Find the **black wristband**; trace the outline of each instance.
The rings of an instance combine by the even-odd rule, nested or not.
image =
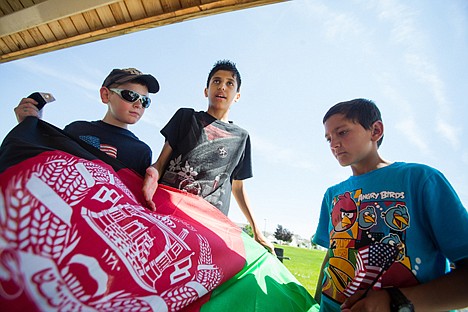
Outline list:
[[[390,304],[390,308],[391,312],[414,312],[414,307],[410,300],[400,291],[400,289],[391,287],[393,288],[385,288],[385,289],[389,295],[391,300]]]

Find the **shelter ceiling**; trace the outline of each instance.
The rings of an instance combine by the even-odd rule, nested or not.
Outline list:
[[[17,59],[117,36],[137,31],[161,26],[210,15],[280,2],[288,0],[0,0],[0,63],[11,61]]]

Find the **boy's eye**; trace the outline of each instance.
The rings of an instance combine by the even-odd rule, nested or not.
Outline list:
[[[228,83],[227,81],[227,85],[232,86],[234,85],[233,82],[229,81]]]
[[[338,134],[341,136],[345,135],[350,131],[346,130],[342,130],[344,131],[340,131]]]

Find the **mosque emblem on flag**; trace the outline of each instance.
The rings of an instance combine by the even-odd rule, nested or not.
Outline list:
[[[176,311],[187,306],[220,285],[224,276],[223,268],[214,263],[208,237],[188,223],[175,216],[150,213],[143,207],[139,205],[133,195],[113,172],[91,161],[84,160],[62,152],[54,152],[51,157],[47,152],[21,163],[22,168],[7,176],[3,173],[0,191],[0,301],[12,307],[20,301],[29,300],[33,306],[52,311],[90,309],[104,311],[135,309],[141,311]]]

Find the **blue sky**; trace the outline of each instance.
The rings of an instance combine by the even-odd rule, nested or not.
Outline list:
[[[208,72],[216,60],[229,59],[237,63],[242,77],[241,100],[231,108],[230,119],[250,132],[253,149],[254,178],[245,181],[257,221],[262,229],[273,232],[278,224],[307,239],[315,232],[322,198],[327,187],[347,178],[351,173],[349,168],[341,168],[333,157],[324,138],[322,118],[329,107],[338,102],[360,97],[374,100],[382,112],[385,128],[385,138],[380,150],[383,157],[391,161],[421,162],[441,170],[456,189],[464,205],[468,207],[468,147],[464,143],[468,133],[468,2],[464,0],[434,1],[417,0],[409,2],[401,0],[359,1],[294,0],[282,3],[201,18],[0,64],[0,139],[16,125],[13,109],[22,98],[35,91],[51,92],[57,100],[44,108],[44,119],[60,128],[75,120],[98,120],[105,115],[106,106],[100,102],[98,90],[107,74],[114,68],[134,67],[157,76],[162,90],[152,97],[153,103],[139,123],[130,128],[139,138],[148,143],[156,158],[164,143],[159,131],[179,107],[191,107],[203,111],[208,107],[203,92]],[[246,221],[233,198],[229,217],[238,223]]]

